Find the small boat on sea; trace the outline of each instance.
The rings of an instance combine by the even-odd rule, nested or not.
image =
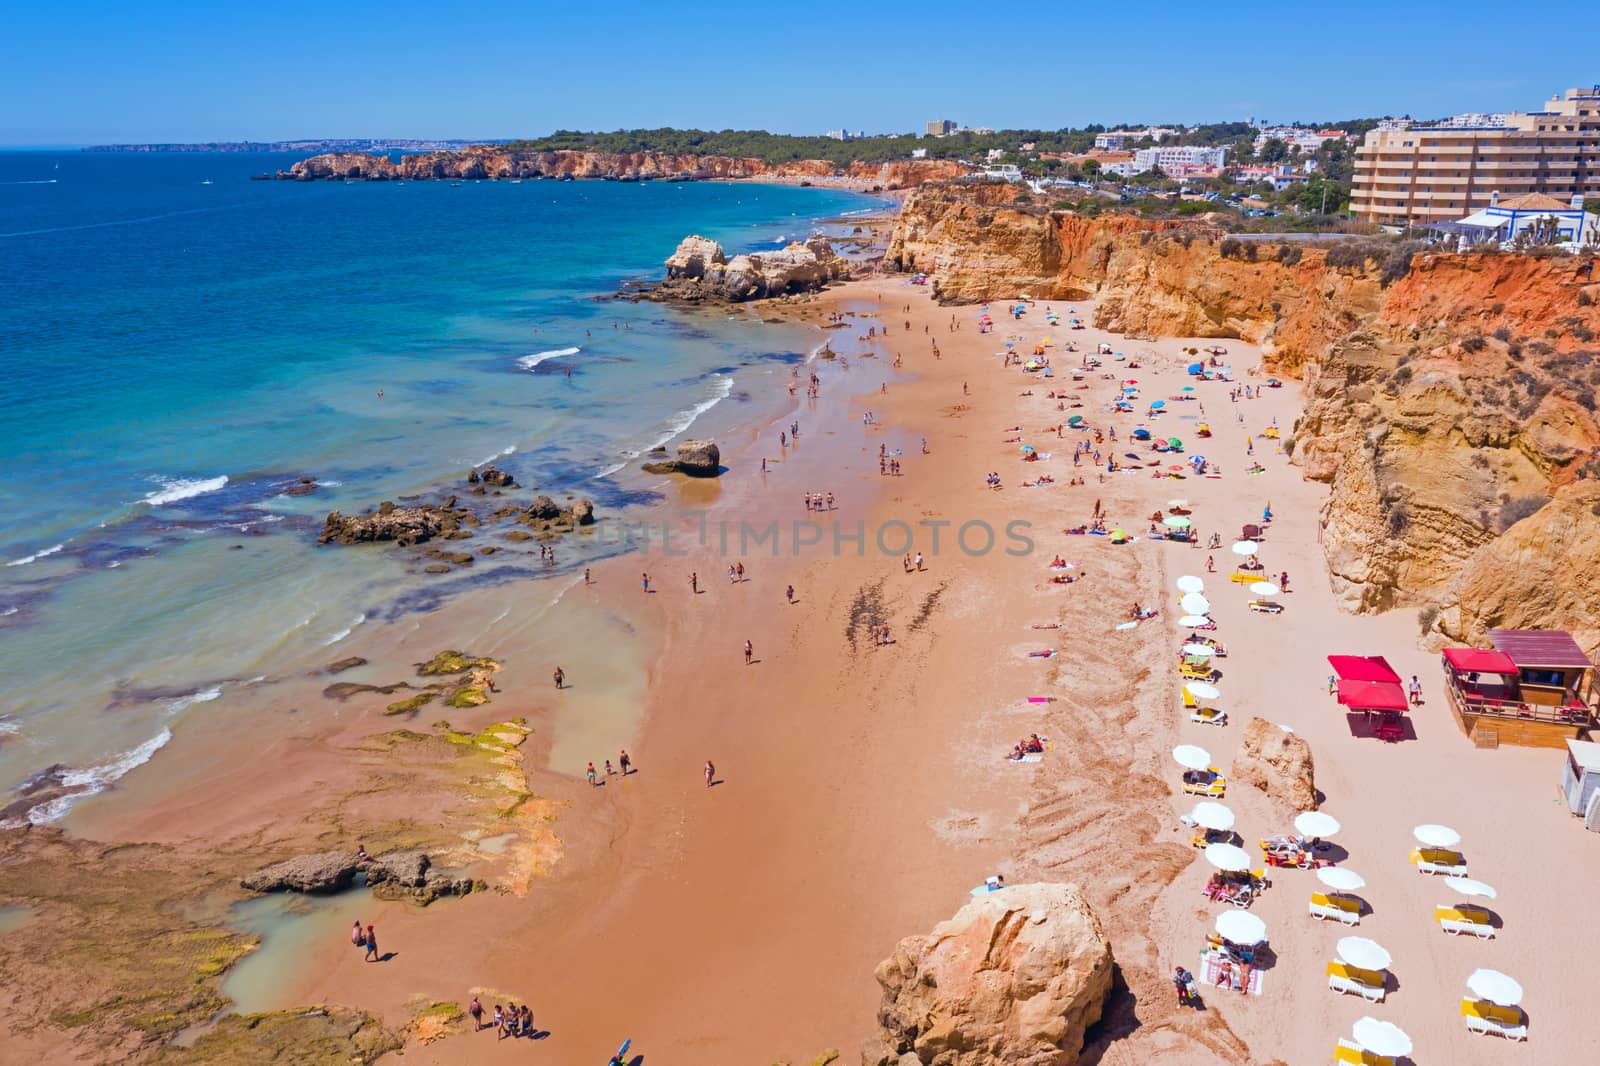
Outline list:
[[[208,178],[203,178],[199,184],[208,186],[213,184],[212,180]]]

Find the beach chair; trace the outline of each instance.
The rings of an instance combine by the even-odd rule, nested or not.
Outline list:
[[[1185,662],[1180,664],[1180,676],[1185,680],[1195,680],[1211,683],[1220,677],[1220,673],[1209,666],[1200,666]]]
[[[1254,600],[1249,602],[1249,608],[1252,612],[1275,614],[1281,613],[1284,609],[1283,605],[1273,601],[1263,600]]]
[[[1409,859],[1421,873],[1459,877],[1468,877],[1468,869],[1463,855],[1457,852],[1433,848],[1414,848],[1410,853]]]
[[[1226,780],[1217,768],[1209,768],[1210,780],[1202,782],[1183,782],[1182,791],[1187,794],[1212,798],[1220,798],[1224,796],[1226,787]]]
[[[1359,925],[1360,921],[1361,904],[1357,900],[1347,897],[1313,892],[1309,906],[1309,914],[1319,921],[1332,920],[1351,926]]]
[[[1366,970],[1335,961],[1327,963],[1328,988],[1341,994],[1355,994],[1370,1002],[1381,1003],[1385,997],[1384,976],[1379,972]]]
[[[1461,1002],[1461,1013],[1470,1032],[1482,1035],[1498,1035],[1512,1041],[1527,1041],[1527,1028],[1520,1009],[1513,1007],[1505,1007],[1464,997]]]
[[[1266,580],[1264,574],[1253,572],[1235,572],[1230,576],[1230,581],[1234,583],[1245,584],[1252,584]]]
[[[1202,724],[1226,725],[1227,719],[1227,713],[1219,708],[1196,708],[1190,716],[1191,721]]]
[[[1458,936],[1467,935],[1486,940],[1493,939],[1496,934],[1495,928],[1490,924],[1488,912],[1473,907],[1437,905],[1434,909],[1434,917],[1440,928],[1448,934]]]
[[[1361,1064],[1361,1066],[1395,1066],[1392,1058],[1367,1051],[1354,1042],[1340,1037],[1335,1050],[1334,1064]]]
[[[1184,687],[1180,689],[1183,703],[1183,707],[1187,710],[1194,711],[1198,705],[1198,699]]]

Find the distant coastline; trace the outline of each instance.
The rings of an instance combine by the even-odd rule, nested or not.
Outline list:
[[[510,143],[508,139],[359,139],[311,139],[264,142],[142,143],[93,145],[82,147],[79,151],[102,153],[292,153],[429,151],[456,150],[472,146]]]

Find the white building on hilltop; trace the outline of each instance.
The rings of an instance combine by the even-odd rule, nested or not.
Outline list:
[[[1199,167],[1220,168],[1225,166],[1227,151],[1226,147],[1185,146],[1156,147],[1136,150],[1133,163],[1134,173],[1143,173],[1159,168],[1164,172]]]

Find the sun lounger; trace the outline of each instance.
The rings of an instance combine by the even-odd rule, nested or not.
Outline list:
[[[1331,920],[1352,926],[1360,924],[1361,904],[1357,900],[1347,897],[1313,892],[1309,906],[1309,914],[1318,921]]]
[[[1358,1044],[1343,1038],[1339,1038],[1334,1057],[1335,1064],[1360,1064],[1360,1066],[1394,1066],[1394,1060],[1390,1057],[1378,1055],[1362,1048]]]
[[[1468,935],[1487,940],[1495,938],[1496,930],[1489,922],[1489,917],[1487,912],[1477,908],[1439,905],[1434,908],[1435,920],[1442,930],[1452,935]]]
[[[1272,601],[1262,600],[1254,600],[1249,602],[1249,609],[1255,612],[1275,614],[1280,613],[1284,610],[1283,605]]]
[[[1215,681],[1221,676],[1219,672],[1210,668],[1199,668],[1186,665],[1180,665],[1180,677],[1186,681],[1192,680],[1210,683]]]
[[[1266,579],[1263,572],[1235,572],[1230,576],[1230,581],[1234,583],[1247,584],[1253,584],[1267,580]]]
[[[1373,1003],[1382,1002],[1385,997],[1384,976],[1379,972],[1365,970],[1332,960],[1327,966],[1328,986],[1331,990],[1344,994],[1356,994]]]
[[[1459,853],[1442,849],[1420,848],[1411,850],[1410,860],[1421,873],[1459,877],[1468,877],[1468,869],[1464,857]]]
[[[1227,721],[1227,712],[1217,708],[1197,708],[1190,716],[1192,721],[1201,724],[1208,724],[1225,725]]]
[[[1225,794],[1226,780],[1216,768],[1211,768],[1210,772],[1212,776],[1209,781],[1201,782],[1183,782],[1182,791],[1186,794],[1216,798],[1220,798]]]
[[[1184,708],[1189,710],[1193,710],[1199,705],[1196,697],[1185,687],[1180,689]]]
[[[1469,998],[1462,998],[1460,1010],[1469,1031],[1483,1035],[1498,1035],[1513,1041],[1525,1041],[1527,1037],[1527,1028],[1520,1010],[1515,1007],[1505,1007]]]

